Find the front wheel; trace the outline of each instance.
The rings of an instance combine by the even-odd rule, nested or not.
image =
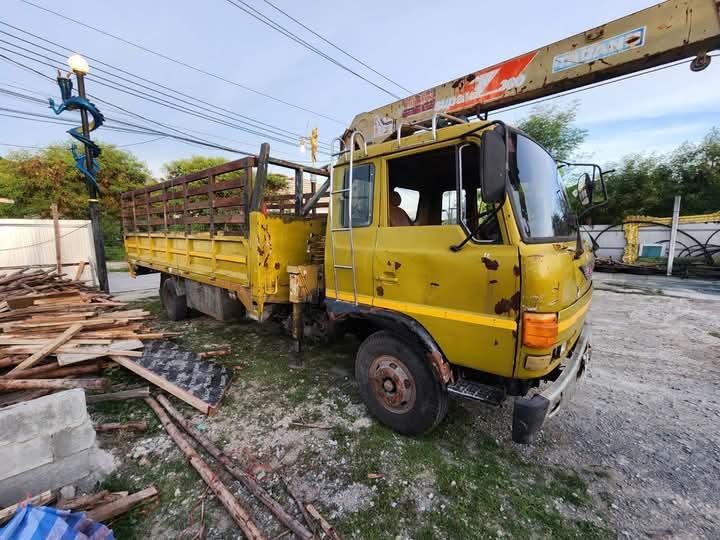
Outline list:
[[[397,432],[410,435],[417,435],[429,432],[441,422],[447,413],[448,403],[448,396],[434,375],[420,348],[398,338],[389,331],[379,331],[369,336],[361,345],[358,351],[355,364],[356,377],[361,395],[370,412],[383,423]]]

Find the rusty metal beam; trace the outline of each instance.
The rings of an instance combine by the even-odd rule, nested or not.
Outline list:
[[[380,142],[391,138],[400,124],[429,121],[437,113],[465,116],[480,114],[637,72],[691,57],[706,58],[705,54],[720,47],[720,17],[718,0],[670,0],[551,44],[487,68],[466,75],[407,98],[356,116],[345,135],[354,130],[360,131],[368,142]],[[700,60],[694,67],[704,67]]]

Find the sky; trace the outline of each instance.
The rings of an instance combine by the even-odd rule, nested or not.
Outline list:
[[[2,21],[117,68],[167,86],[174,97],[182,93],[283,130],[283,143],[271,140],[271,155],[300,162],[310,159],[299,151],[298,138],[316,127],[324,144],[341,134],[355,114],[395,101],[391,96],[306,49],[223,0],[103,0],[29,0],[127,40],[298,107],[292,107],[158,57],[17,0],[2,0]],[[608,0],[601,2],[507,0],[503,2],[446,0],[442,2],[399,0],[394,2],[367,0],[353,6],[322,0],[303,2],[272,0],[277,6],[403,87],[417,92],[652,5],[648,0]],[[632,153],[664,153],[686,141],[697,142],[714,126],[720,126],[720,103],[716,97],[720,82],[719,58],[705,71],[693,74],[686,64],[553,100],[562,106],[578,100],[577,126],[588,130],[588,138],[577,153],[582,157],[605,165]],[[123,109],[201,138],[255,154],[266,136],[218,124],[105,87],[93,80],[99,64],[91,59],[88,93]],[[118,133],[100,128],[92,136],[100,141],[120,145],[137,155],[157,177],[166,161],[202,154],[237,159],[239,155],[145,134]],[[7,145],[35,147],[66,140],[66,126],[0,117],[0,156],[19,148]],[[0,87],[44,98],[60,98],[56,83],[0,59]],[[349,66],[353,70],[401,95],[406,93],[330,47],[261,0],[244,0]],[[0,94],[0,107],[51,114],[47,106]],[[0,54],[30,65],[44,75],[55,77],[53,69],[6,52],[14,47],[0,41]],[[135,122],[139,119],[103,103],[95,102],[108,117]],[[494,116],[514,124],[531,110],[530,106]],[[36,43],[41,41],[0,24],[0,29]],[[0,33],[0,39],[18,44],[17,39]],[[76,113],[64,113],[62,118],[77,119]]]

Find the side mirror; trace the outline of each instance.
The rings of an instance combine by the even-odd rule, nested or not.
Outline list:
[[[593,192],[594,184],[589,174],[587,172],[582,174],[578,180],[577,187],[577,192],[578,200],[583,207],[588,207],[592,205],[593,199]]]
[[[480,155],[481,187],[481,195],[484,202],[489,204],[502,203],[505,197],[507,164],[507,156],[504,135],[500,129],[495,129],[486,133],[483,138]]]

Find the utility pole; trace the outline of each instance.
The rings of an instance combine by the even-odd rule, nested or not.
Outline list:
[[[86,177],[86,184],[88,189],[89,199],[88,203],[94,244],[99,286],[104,292],[109,293],[109,287],[104,242],[101,224],[99,202],[99,192],[96,184]],[[78,55],[73,55],[69,60],[69,64],[77,79],[77,88],[79,97],[86,99],[84,76],[88,73],[89,67],[85,59]],[[87,110],[80,108],[83,136],[89,140],[90,134],[88,115]],[[89,147],[85,144],[85,166],[87,170],[92,170],[93,158]]]
[[[681,196],[677,194],[674,199],[674,204],[671,229],[671,234],[668,251],[668,258],[666,275],[671,276],[672,274],[675,252],[680,210]]]

